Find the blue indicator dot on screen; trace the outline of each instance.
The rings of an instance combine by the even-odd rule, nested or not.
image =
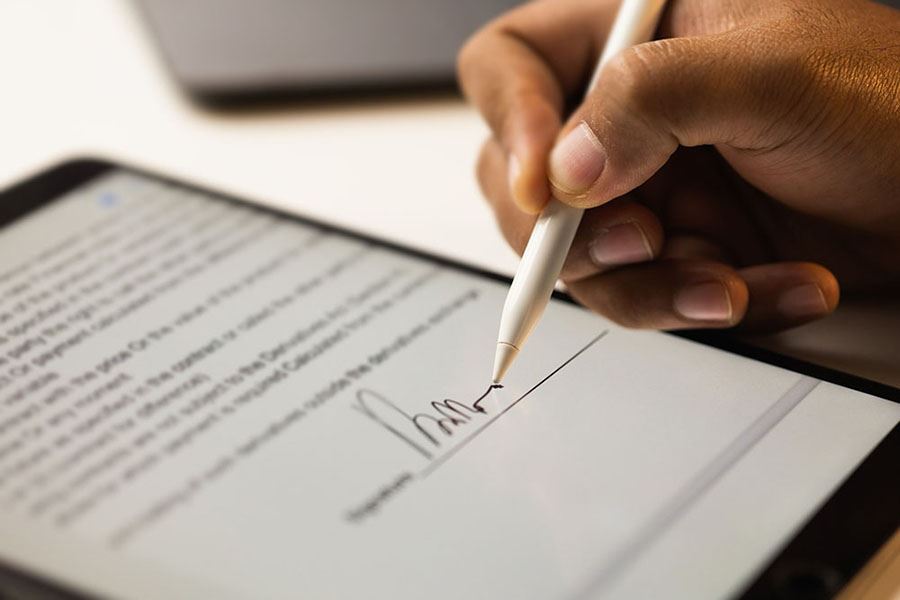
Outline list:
[[[103,207],[107,208],[111,208],[117,205],[119,201],[118,197],[114,194],[110,193],[103,193],[98,199],[99,204]]]

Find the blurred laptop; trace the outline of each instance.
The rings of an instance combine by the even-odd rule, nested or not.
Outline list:
[[[522,0],[136,0],[176,78],[191,95],[208,102],[225,103],[277,96],[304,96],[350,92],[452,87],[456,52],[468,36],[487,21],[518,4]]]

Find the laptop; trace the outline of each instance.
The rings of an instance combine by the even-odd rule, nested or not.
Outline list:
[[[517,0],[135,0],[175,77],[189,94],[206,102],[223,103],[277,96],[297,96],[453,87],[455,55],[469,35],[494,17],[521,3]]]

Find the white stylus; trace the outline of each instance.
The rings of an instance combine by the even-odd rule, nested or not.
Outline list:
[[[583,209],[574,208],[552,198],[537,220],[508,293],[502,313],[492,377],[493,383],[500,383],[528,337],[539,320],[551,296],[583,214]],[[587,90],[593,88],[605,63],[613,56],[625,49],[652,39],[666,0],[623,0]]]

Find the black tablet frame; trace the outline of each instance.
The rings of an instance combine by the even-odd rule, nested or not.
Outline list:
[[[852,473],[739,595],[743,598],[826,598],[837,594],[900,526],[900,479],[897,475],[900,462],[900,424],[889,432]],[[214,198],[371,243],[468,273],[507,283],[508,277],[444,257],[403,246],[366,234],[254,203],[148,171],[99,159],[86,158],[70,160],[34,175],[19,184],[0,192],[0,230],[76,188],[109,171],[119,169],[206,194]],[[900,389],[755,347],[734,338],[726,332],[707,330],[671,334],[891,401],[900,403]],[[38,575],[0,563],[0,598],[6,589],[30,598],[84,598],[82,594]],[[566,294],[556,293],[557,299],[574,303]]]

